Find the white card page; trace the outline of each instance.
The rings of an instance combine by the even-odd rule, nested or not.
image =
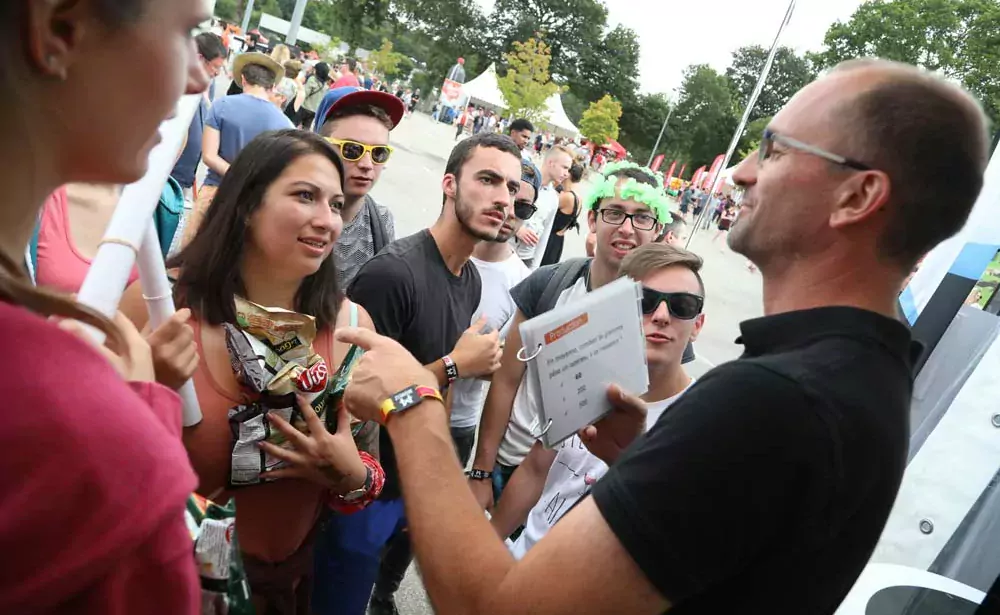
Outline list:
[[[630,394],[640,395],[646,392],[649,384],[640,306],[641,286],[630,279],[621,278],[569,304],[558,307],[521,324],[519,329],[526,356],[535,355],[531,371],[537,373],[541,403],[542,442],[550,448],[612,411],[605,392],[609,384],[617,384]]]

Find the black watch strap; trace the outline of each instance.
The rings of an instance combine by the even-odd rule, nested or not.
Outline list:
[[[477,480],[491,480],[494,472],[474,468],[466,472],[467,476],[472,479]]]

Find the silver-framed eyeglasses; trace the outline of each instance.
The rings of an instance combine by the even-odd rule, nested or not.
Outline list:
[[[872,167],[861,162],[832,153],[820,148],[803,142],[793,138],[781,135],[770,129],[764,129],[758,151],[758,162],[762,162],[771,156],[774,143],[778,143],[786,147],[822,158],[830,162],[853,169],[861,171],[873,170]]]

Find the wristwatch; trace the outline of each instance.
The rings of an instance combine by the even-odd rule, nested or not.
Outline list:
[[[381,408],[383,423],[387,423],[389,419],[390,415],[398,414],[418,405],[426,399],[431,398],[443,402],[443,398],[440,392],[436,388],[425,386],[411,386],[402,390],[391,396],[382,403]]]
[[[366,466],[366,478],[362,486],[356,489],[340,495],[340,499],[346,503],[353,503],[359,501],[367,495],[371,489],[373,480],[373,474],[370,467]]]
[[[492,479],[492,471],[483,470],[474,468],[466,472],[466,475],[470,478],[476,480],[488,480]]]
[[[453,360],[448,354],[441,358],[445,368],[445,373],[449,384],[453,383],[459,376],[457,366]]]

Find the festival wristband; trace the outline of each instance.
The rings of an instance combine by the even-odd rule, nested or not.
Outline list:
[[[466,472],[466,474],[470,479],[477,480],[491,480],[493,475],[492,471],[488,471],[474,468]]]
[[[453,383],[459,376],[457,365],[449,355],[445,355],[442,359],[445,367],[445,373],[449,384]]]
[[[443,398],[441,394],[437,389],[426,386],[411,386],[391,396],[382,403],[381,408],[382,422],[387,423],[389,419],[390,415],[398,414],[418,405],[426,399],[430,398],[435,399],[443,403]]]

